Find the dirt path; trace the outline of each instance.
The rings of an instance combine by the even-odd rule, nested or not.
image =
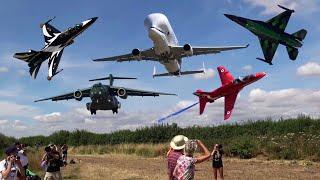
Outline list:
[[[71,157],[76,160],[77,164],[69,166],[63,170],[64,179],[105,179],[116,180],[153,179],[167,179],[166,170],[166,159],[162,158],[145,158],[128,155],[100,155],[98,156],[77,156]],[[320,164],[316,163],[307,163],[291,161],[273,161],[251,160],[243,160],[224,158],[224,166],[225,179],[243,179],[247,180],[252,179],[257,179],[261,180],[268,179],[301,179],[305,180],[309,179],[311,180],[320,179]],[[206,162],[196,166],[196,179],[214,179],[211,170],[210,162]]]

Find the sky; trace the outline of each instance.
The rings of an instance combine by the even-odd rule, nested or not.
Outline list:
[[[133,1],[127,0],[109,1],[89,0],[68,1],[58,0],[53,1],[41,0],[28,1],[22,0],[1,1],[0,14],[2,18],[0,32],[0,132],[6,135],[18,137],[34,135],[47,135],[58,130],[67,130],[84,129],[99,133],[111,132],[122,129],[134,129],[156,124],[158,119],[198,101],[192,93],[198,89],[210,91],[222,85],[215,69],[219,66],[225,66],[235,77],[258,72],[266,72],[267,76],[240,92],[231,118],[227,121],[223,121],[224,103],[223,98],[207,106],[205,114],[198,116],[198,105],[180,115],[167,120],[166,123],[177,123],[180,127],[193,126],[210,126],[231,123],[240,123],[250,120],[289,118],[301,114],[320,117],[320,89],[318,81],[320,77],[319,42],[320,26],[317,20],[320,16],[320,2],[316,0],[241,0],[237,1],[227,0],[208,0],[172,1]],[[157,12],[164,13],[168,18],[181,45],[188,43],[192,46],[221,46],[250,44],[249,48],[225,52],[219,54],[184,58],[181,70],[200,70],[204,61],[207,74],[176,77],[152,78],[153,69],[155,65],[158,73],[167,72],[161,64],[153,62],[128,62],[124,63],[108,62],[92,62],[91,59],[130,53],[134,48],[143,49],[153,47],[143,23],[144,19],[148,14]],[[226,13],[264,21],[270,19],[283,11],[276,4],[282,5],[295,10],[286,28],[286,32],[293,33],[303,28],[309,31],[296,61],[290,61],[284,46],[279,46],[271,66],[255,59],[263,56],[258,39],[247,30],[226,18],[223,14]],[[88,79],[103,77],[111,73],[118,76],[138,77],[138,80],[115,80],[115,85],[119,86],[173,93],[177,93],[177,97],[165,96],[155,97],[129,97],[125,100],[118,98],[122,105],[117,115],[113,115],[111,111],[98,111],[94,117],[86,110],[85,105],[91,99],[84,99],[80,102],[74,100],[55,102],[50,101],[34,103],[34,100],[70,92],[93,85]],[[44,46],[44,39],[39,24],[55,16],[51,24],[62,31],[96,15],[99,19],[88,29],[75,39],[75,43],[65,49],[60,65],[64,70],[49,82],[47,80],[47,66],[45,61],[35,81],[29,76],[27,64],[12,57],[15,52],[24,52],[30,49],[39,50]]]

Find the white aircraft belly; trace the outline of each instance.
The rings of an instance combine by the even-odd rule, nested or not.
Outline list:
[[[161,64],[163,64],[168,72],[172,73],[180,71],[180,66],[178,62],[176,61],[178,60],[171,60],[167,62],[161,62]]]

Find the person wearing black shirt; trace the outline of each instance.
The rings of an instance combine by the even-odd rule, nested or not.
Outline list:
[[[46,151],[44,158],[45,161],[47,166],[46,169],[46,173],[44,179],[45,180],[62,180],[61,171],[60,173],[60,168],[62,164],[60,153],[57,151],[55,146],[51,146],[50,148],[46,147],[45,151]]]
[[[223,153],[222,146],[221,144],[215,144],[214,148],[211,154],[212,158],[212,166],[215,180],[217,180],[217,175],[219,171],[219,173],[220,179],[224,180],[223,171],[223,166],[222,157]]]

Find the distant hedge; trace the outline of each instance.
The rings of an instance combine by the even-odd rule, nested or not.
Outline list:
[[[155,125],[151,127],[146,127],[138,129],[134,131],[126,130],[117,131],[112,133],[104,134],[98,134],[82,130],[76,130],[72,132],[64,131],[59,131],[54,133],[49,136],[37,136],[20,138],[19,141],[26,144],[31,145],[38,143],[42,145],[46,145],[50,143],[61,144],[67,144],[71,146],[102,145],[131,144],[146,144],[151,143],[153,144],[169,142],[172,137],[178,134],[182,134],[192,139],[198,139],[202,140],[211,148],[214,143],[221,143],[224,147],[225,152],[229,156],[238,156],[242,158],[249,158],[261,155],[276,159],[292,159],[309,158],[316,161],[320,160],[320,120],[311,118],[304,116],[297,117],[299,118],[274,121],[270,119],[240,124],[226,125],[205,127],[193,126],[194,127],[181,128],[174,124]]]

